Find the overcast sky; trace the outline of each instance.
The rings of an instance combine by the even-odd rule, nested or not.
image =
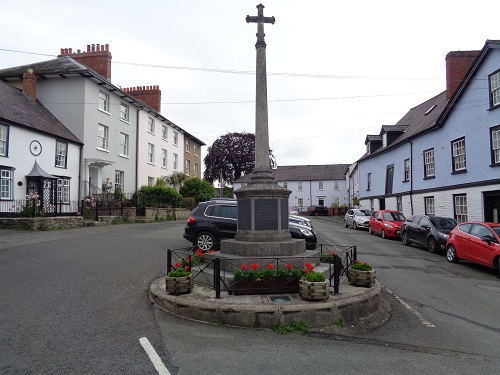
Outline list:
[[[473,2],[450,0],[391,1],[269,0],[264,2],[264,15],[276,17],[275,25],[266,24],[270,146],[279,165],[292,165],[352,163],[364,154],[366,134],[379,134],[381,125],[393,125],[411,108],[445,90],[445,57],[448,51],[481,49],[487,39],[500,39],[500,30],[496,16],[500,10],[500,2],[495,0],[477,0]],[[258,1],[238,0],[174,0],[119,1],[17,0],[13,2],[3,0],[0,49],[0,69],[56,58],[62,47],[85,50],[88,44],[109,44],[112,57],[112,82],[124,88],[139,85],[159,85],[162,92],[162,115],[207,144],[202,153],[220,136],[230,132],[255,132],[255,98],[256,24],[245,22],[246,15],[256,16]]]

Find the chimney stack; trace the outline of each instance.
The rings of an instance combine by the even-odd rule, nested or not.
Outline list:
[[[446,56],[446,79],[447,83],[446,96],[447,100],[451,98],[454,94],[464,79],[466,75],[472,66],[474,62],[479,55],[481,51],[451,51]]]
[[[152,86],[140,86],[128,88],[124,88],[123,91],[134,97],[139,100],[145,103],[154,109],[159,113],[161,113],[161,92],[158,85]]]
[[[28,97],[30,101],[35,102],[36,102],[36,85],[37,78],[32,69],[28,69],[26,73],[23,74],[23,93]]]
[[[109,51],[109,45],[94,44],[90,45],[87,45],[87,49],[82,52],[78,49],[78,53],[73,53],[72,48],[61,48],[61,53],[58,57],[68,56],[83,64],[87,66],[108,79],[111,80],[111,61],[112,57]]]

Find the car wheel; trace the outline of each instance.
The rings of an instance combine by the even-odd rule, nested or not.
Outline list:
[[[356,230],[358,229],[358,227],[356,223],[357,222],[353,222],[353,229]]]
[[[347,220],[346,222],[344,219],[344,224],[345,228],[348,228]]]
[[[449,245],[447,249],[446,256],[447,260],[450,262],[455,263],[459,261],[459,258],[457,257],[456,250],[453,245]]]
[[[381,232],[381,236],[384,240],[385,239],[387,238],[386,234],[384,230],[382,230]]]
[[[430,237],[428,240],[427,244],[427,248],[430,253],[436,253],[437,251],[436,245],[436,241],[434,237]]]
[[[410,244],[408,237],[408,234],[406,231],[402,233],[402,241],[403,245],[407,246],[411,245]]]
[[[199,234],[198,234],[193,245],[196,246],[203,251],[214,250],[216,250],[216,240],[213,234],[212,234],[208,232],[203,232]]]

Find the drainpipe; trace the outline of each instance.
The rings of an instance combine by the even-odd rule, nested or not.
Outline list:
[[[139,177],[138,173],[139,167],[139,159],[138,155],[139,145],[139,139],[140,135],[139,128],[139,112],[144,109],[140,107],[139,109],[138,107],[136,118],[137,118],[136,123],[136,152],[135,156],[136,162],[135,171],[136,175],[135,184],[135,188],[133,193],[136,194],[138,190],[139,182]]]
[[[79,167],[78,186],[78,201],[79,203],[85,197],[81,195],[82,193],[82,183],[84,183],[81,178],[82,174],[82,168],[83,150],[83,145],[80,145],[79,154]],[[85,164],[83,164],[83,165],[85,169]]]
[[[410,144],[410,203],[411,215],[413,215],[414,214],[413,209],[413,198],[412,194],[413,188],[413,154],[412,152],[413,148],[413,144],[410,140],[409,142]]]

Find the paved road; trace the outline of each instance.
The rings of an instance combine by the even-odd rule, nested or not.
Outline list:
[[[279,335],[274,332],[225,327],[183,320],[150,306],[146,291],[151,282],[164,273],[166,247],[183,247],[188,244],[181,237],[183,222],[121,225],[38,233],[34,232],[0,231],[0,374],[158,374],[138,340],[146,336],[171,374],[302,374],[306,372],[321,374],[341,373],[400,374],[500,374],[500,316],[499,282],[492,271],[472,265],[447,263],[444,258],[414,247],[408,248],[396,241],[387,241],[345,228],[327,218],[313,218],[322,242],[358,246],[359,258],[376,265],[379,279],[386,289],[385,296],[393,308],[393,317],[384,327],[355,337],[343,337],[323,332],[301,336],[297,334]]]

